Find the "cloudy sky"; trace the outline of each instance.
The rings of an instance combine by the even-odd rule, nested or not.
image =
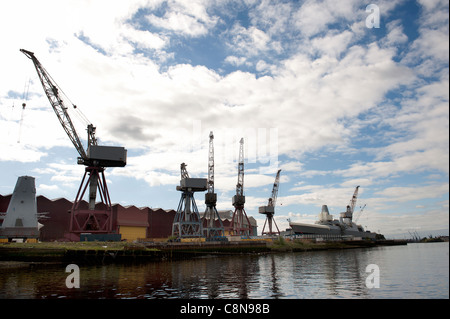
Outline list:
[[[191,177],[207,177],[208,137],[210,131],[214,132],[216,187],[219,210],[232,209],[231,199],[235,192],[239,141],[244,136],[246,157],[244,188],[247,214],[256,218],[261,232],[265,217],[258,214],[258,207],[268,202],[277,169],[282,169],[275,219],[280,229],[288,227],[287,218],[299,222],[314,222],[324,203],[337,218],[349,202],[356,186],[361,185],[356,212],[366,203],[358,222],[369,229],[389,235],[415,231],[426,237],[433,229],[449,233],[449,10],[447,0],[343,1],[246,1],[228,0],[44,1],[16,0],[0,2],[0,70],[0,194],[11,194],[18,176],[28,175],[36,177],[37,193],[52,199],[62,197],[74,200],[85,168],[76,164],[77,153],[58,121],[44,93],[32,63],[18,50],[24,48],[34,53],[77,109],[68,108],[79,135],[86,144],[86,124],[94,123],[100,144],[123,146],[128,150],[127,167],[106,169],[112,203],[176,209],[181,195],[175,189],[180,179],[180,163],[185,162]],[[196,197],[200,212],[205,211],[204,195],[197,192]]]

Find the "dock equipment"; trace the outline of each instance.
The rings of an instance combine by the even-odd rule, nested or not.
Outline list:
[[[240,143],[239,153],[238,174],[238,181],[236,187],[236,195],[234,195],[232,199],[232,203],[235,208],[230,226],[232,235],[249,236],[251,233],[251,225],[244,208],[245,201],[244,190],[244,140],[245,139],[241,138]]]
[[[361,186],[357,186],[355,189],[355,190],[350,201],[349,205],[347,205],[346,210],[345,212],[341,212],[340,215],[340,219],[341,223],[351,224],[353,220],[353,215],[356,204],[357,201],[359,188]]]
[[[203,230],[202,223],[194,197],[194,192],[206,191],[207,187],[207,179],[203,178],[190,178],[186,168],[187,164],[183,163],[181,165],[181,175],[180,186],[175,187],[177,190],[182,192],[180,201],[174,219],[172,226],[172,236],[175,236],[179,239],[185,238],[202,237],[203,235]]]
[[[86,166],[85,172],[80,185],[76,198],[70,211],[71,215],[69,231],[69,237],[73,240],[79,240],[80,233],[112,233],[112,219],[111,202],[104,173],[105,167],[124,167],[126,163],[127,150],[122,147],[98,145],[95,135],[96,129],[90,122],[87,126],[87,150],[85,150],[71,119],[68,112],[68,108],[65,104],[63,97],[64,93],[52,78],[32,52],[22,49],[19,50],[32,60],[37,72],[44,91],[64,130],[80,155],[77,160],[78,164]],[[88,209],[83,209],[80,205],[88,187],[89,204]],[[96,203],[97,191],[99,191],[99,196],[103,205],[100,205],[103,209],[96,209]],[[76,105],[72,104],[73,108],[77,109]]]
[[[273,187],[272,194],[268,201],[268,205],[259,207],[259,213],[266,215],[266,220],[263,227],[262,235],[279,235],[280,232],[274,218],[275,208],[278,191],[279,186],[279,182],[281,169],[277,173]],[[274,224],[277,230],[276,233],[272,227]],[[268,231],[265,231],[266,223],[268,226]]]
[[[204,227],[203,229],[203,233],[206,238],[212,239],[216,239],[220,238],[224,236],[224,229],[222,221],[220,217],[216,208],[217,195],[214,191],[214,143],[213,145],[214,137],[212,130],[209,135],[209,142],[208,165],[208,169],[207,192],[205,195],[205,199],[206,209],[203,218],[202,217]]]

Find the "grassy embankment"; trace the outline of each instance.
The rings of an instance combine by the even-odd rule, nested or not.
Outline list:
[[[15,260],[50,261],[61,260],[65,258],[70,258],[78,256],[95,255],[102,256],[111,252],[117,253],[118,252],[122,255],[134,254],[133,251],[148,252],[158,251],[155,249],[147,248],[143,245],[133,243],[121,242],[39,242],[37,243],[0,243],[0,260]]]

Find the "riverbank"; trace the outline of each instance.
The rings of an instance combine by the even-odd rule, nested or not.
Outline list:
[[[185,243],[139,243],[117,242],[50,242],[28,243],[0,243],[0,261],[4,264],[8,262],[50,262],[99,264],[120,262],[155,261],[186,259],[203,255],[265,254],[276,252],[294,252],[328,250],[363,248],[367,248],[384,245],[407,245],[406,241],[354,241],[316,242],[299,240],[289,241],[280,238],[271,242],[263,241],[217,242]]]
[[[269,246],[272,251],[289,251],[294,252],[311,251],[330,250],[343,249],[366,248],[381,246],[403,245],[407,245],[407,240],[380,240],[376,241],[366,240],[357,240],[335,241],[324,241],[302,240],[285,240],[282,236],[272,242]]]

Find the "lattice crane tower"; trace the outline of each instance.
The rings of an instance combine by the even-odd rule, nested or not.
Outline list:
[[[245,139],[241,138],[240,143],[239,155],[238,172],[238,181],[236,187],[236,195],[234,195],[232,199],[232,203],[235,208],[230,226],[232,235],[250,236],[251,232],[251,225],[244,208],[245,201],[244,190],[244,140]]]
[[[202,223],[194,197],[194,192],[206,191],[207,187],[207,179],[201,178],[190,178],[186,168],[187,164],[183,163],[181,165],[181,175],[180,186],[175,187],[177,190],[182,192],[181,197],[172,226],[172,236],[176,236],[178,238],[182,238],[203,237],[203,230]]]
[[[203,218],[203,226],[204,224],[203,232],[205,237],[210,239],[219,238],[224,236],[224,229],[223,224],[219,215],[216,208],[217,195],[214,191],[214,136],[211,130],[209,137],[208,169],[207,192],[205,195],[205,199],[206,209]]]

